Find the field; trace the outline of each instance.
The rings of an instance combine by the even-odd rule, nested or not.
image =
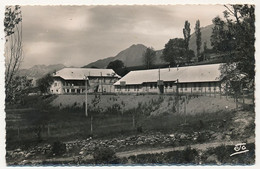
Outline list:
[[[194,96],[190,97],[182,96],[178,102],[176,97],[169,95],[88,95],[88,116],[85,115],[85,95],[62,95],[60,96],[32,96],[25,98],[23,104],[6,108],[6,135],[7,163],[10,165],[21,164],[29,164],[70,163],[75,164],[75,157],[79,162],[76,164],[89,164],[94,163],[92,159],[95,154],[97,148],[109,148],[114,150],[116,155],[120,157],[120,153],[135,151],[144,151],[153,148],[159,149],[168,148],[213,142],[243,141],[247,142],[249,139],[254,142],[254,108],[252,104],[246,104],[238,103],[238,107],[231,97],[217,96],[218,97]],[[66,153],[61,154],[53,153],[54,143],[66,146]],[[79,160],[81,158],[90,158],[90,160]],[[136,163],[137,158],[130,163]],[[47,159],[55,159],[60,158],[58,161]],[[119,160],[123,164],[129,163]],[[254,162],[251,159],[250,164]]]

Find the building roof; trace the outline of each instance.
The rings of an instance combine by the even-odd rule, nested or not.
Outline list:
[[[210,65],[202,65],[192,66],[173,68],[166,68],[160,69],[160,80],[167,81],[177,81],[178,78],[179,83],[201,82],[220,81],[220,76],[221,74],[220,69],[220,65],[222,64],[212,64]],[[126,85],[143,84],[141,83],[150,82],[157,82],[159,79],[159,69],[148,69],[150,70],[146,70],[132,71],[130,72],[114,84],[115,85],[120,85],[120,82],[125,82]]]
[[[84,80],[85,78],[85,76],[93,77],[100,77],[102,72],[102,77],[121,77],[115,73],[112,69],[103,69],[85,68],[64,68],[58,71],[54,74],[53,73],[53,77],[60,77],[66,80]]]

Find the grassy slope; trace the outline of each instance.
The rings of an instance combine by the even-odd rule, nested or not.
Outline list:
[[[172,111],[172,107],[167,104],[174,104],[174,98],[170,96],[165,96],[161,97],[157,95],[137,96],[115,96],[103,95],[96,107],[102,108],[104,112],[95,113],[94,109],[89,113],[93,113],[93,119],[94,137],[96,140],[105,139],[111,139],[115,138],[122,139],[132,135],[143,135],[146,137],[158,132],[168,135],[172,133],[180,135],[183,134],[192,136],[196,132],[202,133],[198,141],[201,142],[206,142],[210,140],[220,141],[234,139],[243,139],[254,136],[254,111],[252,105],[243,111],[230,110],[225,108],[226,104],[234,105],[233,100],[224,98],[221,99],[212,97],[191,98],[187,107],[187,111],[189,106],[196,108],[196,102],[207,107],[214,108],[216,104],[221,104],[224,109],[220,110],[218,105],[215,113],[212,109],[211,113],[205,112],[200,112],[201,108],[197,106],[198,110],[186,115],[182,113],[161,113],[154,116],[147,116],[149,113],[164,109],[164,111]],[[82,140],[86,139],[91,135],[90,130],[90,118],[85,116],[82,106],[85,95],[79,96],[63,96],[47,98],[34,98],[26,99],[26,104],[24,108],[16,109],[10,109],[6,110],[7,124],[7,150],[11,150],[17,148],[28,149],[58,140],[63,141],[72,141],[76,139]],[[48,106],[50,102],[55,105],[61,105],[58,101],[62,101],[62,105],[65,109],[55,108]],[[36,133],[40,126],[41,131],[42,142],[37,141]],[[135,117],[136,127],[133,127],[132,114],[134,111],[138,114]],[[136,149],[135,145],[122,149],[121,151]],[[177,144],[189,144],[194,141],[185,140]],[[120,109],[113,107],[114,103],[120,105]],[[143,133],[137,130],[137,126],[141,126]],[[47,135],[47,127],[49,125],[50,135]],[[91,103],[95,96],[89,96],[93,98],[88,100]],[[77,104],[76,97],[82,104]],[[214,103],[214,105],[209,105],[209,102]],[[69,109],[67,105],[72,105]],[[110,108],[105,110],[105,106]],[[18,126],[20,135],[18,136]],[[140,145],[145,147],[150,145]],[[201,103],[202,100],[206,103]],[[29,105],[30,109],[26,108]],[[159,144],[158,146],[164,146]],[[80,147],[77,149],[80,151]]]

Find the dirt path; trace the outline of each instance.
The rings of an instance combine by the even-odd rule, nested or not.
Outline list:
[[[120,157],[118,158],[128,157],[133,155],[148,154],[163,153],[173,151],[180,151],[185,149],[188,145],[184,146],[176,147],[172,148],[168,148],[152,149],[146,150],[142,149],[130,151],[116,153],[116,156]],[[234,145],[234,146],[239,143],[241,143],[242,142],[237,140],[235,141],[219,142],[215,142],[199,144],[190,145],[190,147],[196,149],[205,151],[207,148],[212,148],[217,147],[223,145]],[[255,139],[253,138],[249,138],[248,140],[247,138],[247,143],[254,143],[255,141]]]
[[[164,148],[144,149],[138,149],[130,151],[120,152],[116,153],[116,156],[120,158],[132,156],[134,155],[147,154],[164,153],[172,151],[179,151],[184,150],[187,146],[191,146],[189,147],[200,150],[206,150],[209,148],[214,148],[223,145],[235,145],[242,142],[239,140],[235,140],[237,141],[216,142],[205,143],[201,144],[197,144],[182,146],[171,148]],[[86,156],[79,156],[81,155],[77,156],[69,157],[56,158],[40,160],[24,160],[22,163],[27,163],[29,162],[33,164],[41,164],[43,161],[51,163],[51,162],[55,162],[55,163],[59,162],[61,163],[66,161],[67,162],[71,162],[74,164],[75,164],[82,159],[86,160],[89,159],[89,160],[93,159],[93,156],[90,155]],[[246,140],[248,144],[249,143],[254,143],[255,141],[255,139],[254,138],[250,138]],[[20,164],[18,165],[21,165],[21,162]]]

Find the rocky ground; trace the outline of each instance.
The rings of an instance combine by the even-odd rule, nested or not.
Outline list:
[[[184,146],[191,145],[202,144],[202,143],[206,144],[217,143],[221,144],[227,143],[231,141],[237,141],[246,142],[250,138],[250,142],[254,142],[254,134],[252,135],[253,132],[251,128],[254,123],[254,114],[247,111],[237,111],[229,124],[224,132],[218,132],[209,130],[205,130],[201,132],[193,132],[183,133],[177,132],[169,133],[155,132],[149,131],[126,137],[120,136],[115,138],[107,139],[96,139],[91,137],[87,139],[81,140],[77,140],[69,142],[65,142],[66,148],[66,152],[63,156],[58,156],[52,152],[52,144],[46,144],[39,146],[26,150],[18,149],[11,151],[7,151],[6,158],[8,165],[23,165],[27,164],[31,165],[36,164],[40,164],[44,161],[53,160],[58,160],[65,161],[67,160],[76,162],[78,158],[79,159],[93,159],[93,154],[96,148],[109,148],[114,150],[119,156],[123,154],[127,154],[127,152],[131,152],[128,156],[135,154],[135,151],[140,153],[146,151],[151,152],[150,150],[155,148],[157,152],[168,147],[170,152],[171,148]],[[217,128],[222,126],[220,124]],[[227,123],[224,120],[223,123]],[[124,157],[127,155],[123,155]]]

